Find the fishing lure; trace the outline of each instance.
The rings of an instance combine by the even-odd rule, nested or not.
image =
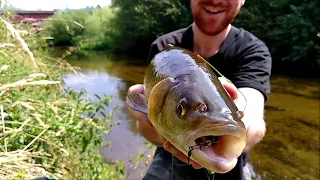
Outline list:
[[[197,57],[204,61],[206,63],[218,74],[228,82],[231,84],[233,84],[230,80],[223,75],[213,66],[207,61],[202,57],[199,55],[197,55]],[[238,92],[242,95],[246,102],[245,107],[244,106],[243,113],[246,108],[247,104],[247,100],[245,96],[244,96],[242,92],[241,92],[237,89]]]
[[[208,147],[212,145],[213,144],[218,143],[219,140],[214,136],[211,136],[207,137],[205,142],[201,143],[199,143],[193,146],[189,146],[188,157],[188,163],[186,164],[175,164],[178,165],[190,165],[190,161],[192,153],[192,151],[196,149],[200,149]],[[197,55],[197,56],[210,66],[213,70],[228,82],[231,84],[233,84],[230,80],[223,75],[213,66],[207,61],[202,57],[199,55]],[[215,173],[213,172],[208,172],[208,170],[206,169],[204,169],[208,180],[210,180],[209,174],[213,175],[211,180],[214,180]],[[242,95],[246,102],[245,106],[244,107],[244,111],[246,108],[247,104],[247,100],[245,96],[244,96],[242,92],[241,92],[237,89],[238,92]],[[173,160],[172,161],[172,167],[173,165]],[[172,175],[172,180],[173,178],[173,173]],[[173,158],[173,154],[172,157]]]

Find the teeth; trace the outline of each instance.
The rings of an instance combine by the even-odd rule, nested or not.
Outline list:
[[[216,13],[222,11],[220,10],[214,9],[210,7],[205,7],[205,10],[209,11],[213,13]]]

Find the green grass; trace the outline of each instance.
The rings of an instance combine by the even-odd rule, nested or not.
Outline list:
[[[1,15],[0,24],[0,67],[0,160],[0,179],[28,179],[45,176],[60,179],[121,179],[124,175],[124,167],[122,162],[111,164],[104,163],[99,148],[103,146],[102,137],[102,132],[109,133],[108,128],[113,123],[112,112],[106,114],[104,109],[108,104],[111,97],[105,96],[100,98],[98,102],[87,99],[84,91],[77,92],[63,87],[63,75],[70,72],[77,73],[77,68],[71,66],[61,58],[52,58],[48,56],[44,39],[39,37],[29,25],[17,24],[13,27],[5,20],[9,18]]]

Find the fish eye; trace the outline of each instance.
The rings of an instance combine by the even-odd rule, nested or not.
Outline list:
[[[185,107],[181,104],[178,104],[177,108],[177,112],[178,116],[180,116],[181,117],[185,115],[186,111]]]
[[[178,116],[181,117],[185,115],[186,113],[186,105],[185,107],[186,104],[185,99],[182,99],[178,105],[177,106],[176,111]]]

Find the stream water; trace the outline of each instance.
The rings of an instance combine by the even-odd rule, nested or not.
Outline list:
[[[289,179],[314,180],[319,179],[319,106],[320,94],[318,81],[309,79],[300,79],[273,75],[271,79],[272,92],[269,100],[266,105],[265,119],[267,124],[267,133],[264,139],[251,150],[249,160],[253,165],[256,172],[260,175],[262,179]],[[113,142],[111,146],[103,148],[102,151],[106,161],[110,161],[123,160],[127,162],[128,179],[140,179],[143,175],[148,167],[145,162],[148,154],[151,155],[153,149],[147,149],[145,144],[146,140],[139,134],[136,128],[135,123],[129,116],[124,106],[126,93],[128,89],[131,85],[143,82],[143,78],[146,67],[136,61],[124,58],[111,58],[102,53],[91,53],[87,56],[74,56],[68,59],[70,64],[80,67],[82,73],[88,77],[85,78],[71,74],[66,75],[65,79],[66,85],[75,89],[80,89],[84,88],[90,95],[96,94],[101,95],[104,93],[113,97],[110,104],[110,111],[115,105],[119,106],[114,115],[114,120],[122,123],[111,128],[111,133],[105,136],[105,140]],[[143,151],[146,154],[136,170],[132,167],[133,163],[132,156],[136,156]]]

